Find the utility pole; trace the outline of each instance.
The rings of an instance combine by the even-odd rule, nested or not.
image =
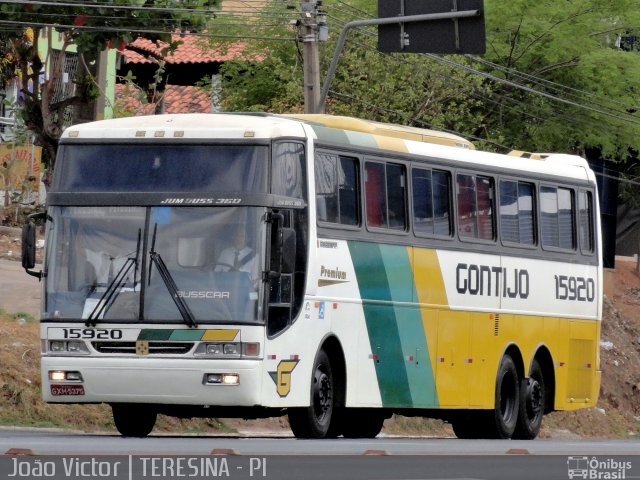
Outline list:
[[[321,88],[320,82],[318,36],[319,29],[317,20],[318,14],[318,0],[301,0],[301,15],[300,28],[301,34],[299,39],[303,44],[304,91],[305,113],[318,113]]]

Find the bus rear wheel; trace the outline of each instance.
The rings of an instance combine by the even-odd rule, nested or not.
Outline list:
[[[533,360],[528,378],[523,380],[521,388],[518,421],[513,438],[529,440],[536,438],[540,431],[545,407],[545,394],[546,396],[545,384],[542,369],[537,360]]]
[[[149,435],[153,429],[155,425],[157,417],[157,411],[152,407],[147,405],[131,404],[112,404],[112,411],[113,419],[118,432],[125,437],[145,437]]]
[[[509,355],[505,355],[501,361],[496,380],[495,403],[494,409],[488,413],[487,422],[487,438],[492,438],[507,439],[511,438],[516,428],[520,403],[520,383],[516,367],[513,360]]]
[[[335,382],[329,358],[325,351],[321,350],[315,360],[311,382],[310,407],[295,408],[289,409],[288,414],[291,430],[297,438],[323,438],[337,435],[332,433],[331,425],[335,410]]]
[[[469,411],[453,418],[451,422],[454,432],[458,438],[471,439],[489,438],[500,439],[508,439],[512,437],[516,428],[520,403],[520,383],[515,363],[509,355],[505,355],[501,361],[496,379],[495,394],[495,405],[493,410],[487,410]]]
[[[382,429],[385,418],[384,413],[376,409],[364,409],[348,408],[344,410],[343,419],[341,423],[343,436],[346,438],[374,438],[379,434]]]

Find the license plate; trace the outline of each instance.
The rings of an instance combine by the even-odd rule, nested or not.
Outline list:
[[[76,396],[85,394],[84,387],[81,385],[51,385],[51,394],[54,396],[61,396],[72,395]]]

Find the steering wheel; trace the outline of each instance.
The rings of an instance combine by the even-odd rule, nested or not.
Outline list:
[[[216,269],[218,269],[218,267],[225,267],[229,269],[227,270],[221,270],[224,271],[239,271],[239,269],[230,264],[223,262],[217,262],[214,268],[214,271],[221,271]]]

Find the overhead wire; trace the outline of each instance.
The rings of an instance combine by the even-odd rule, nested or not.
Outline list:
[[[534,95],[539,95],[578,108],[587,108],[593,112],[623,121],[638,122],[633,117],[627,118],[614,113],[584,105],[577,101],[562,98],[513,81],[509,81],[463,64],[434,55],[427,55],[433,60],[450,66],[454,68],[461,68],[473,74],[480,75],[494,82],[498,82]],[[219,26],[242,26],[243,21],[232,17],[242,15],[252,15],[262,12],[263,0],[238,0],[230,10],[208,9],[204,12],[200,9],[180,9],[156,7],[143,7],[146,11],[151,10],[175,12],[179,11],[197,14],[210,13],[217,16],[225,15],[233,21]],[[93,3],[89,4],[80,0],[53,1],[29,0],[0,0],[0,4],[34,4],[52,6],[78,6],[91,8],[96,7],[100,8],[141,10],[140,6],[132,4]],[[296,37],[286,38],[271,36],[263,36],[229,35],[210,33],[193,33],[193,35],[212,38],[281,41],[295,41]],[[372,17],[369,13],[341,0],[334,0],[340,7],[328,7],[325,1],[324,10],[330,9],[351,18],[365,16]],[[112,27],[99,27],[56,24],[42,22],[38,25],[91,30],[100,30],[118,32],[127,32],[131,29]],[[481,95],[476,92],[469,93],[475,98],[508,108],[502,101],[505,101],[526,106],[521,102],[509,96],[502,97],[498,100]],[[510,74],[530,81],[538,85],[546,85],[551,88],[550,82],[544,79],[510,69]],[[278,4],[287,8],[286,12],[279,11],[273,12],[281,16],[292,16],[298,13],[293,2]],[[172,32],[155,27],[141,30],[135,29],[141,33],[163,34]],[[586,122],[578,117],[570,117],[553,111],[554,116],[576,122]],[[525,110],[525,115],[538,120],[545,119]],[[275,27],[280,25],[262,23],[256,27]],[[484,64],[504,72],[506,67]],[[344,19],[331,16],[338,23],[347,23]],[[15,24],[16,22],[4,22],[0,19],[0,24]],[[562,86],[558,83],[557,92],[561,91]],[[246,4],[246,9],[238,5],[238,3]],[[470,57],[471,62],[478,60]],[[369,46],[368,49],[378,50]],[[351,12],[346,12],[347,7]],[[369,32],[370,36],[376,35]]]
[[[358,97],[333,90],[329,91],[334,95],[353,100],[360,104],[373,109],[395,114],[404,119],[418,125],[432,129],[449,133],[478,141],[484,142],[501,148],[507,151],[513,150],[513,147],[509,147],[494,141],[468,134],[463,133],[437,126],[423,120],[413,118],[406,112],[392,109],[368,102]]]
[[[491,98],[476,91],[470,90],[468,95],[481,101],[489,102],[495,105],[508,110],[515,111],[515,107],[511,107],[502,102],[514,103],[525,108],[522,110],[517,110],[518,114],[541,121],[547,121],[549,116],[541,117],[531,112],[532,108],[530,104],[526,104],[519,100],[510,96],[500,96],[497,101],[498,94],[491,93]],[[379,51],[370,45],[352,39],[351,43],[357,45],[361,48],[383,55],[388,59],[398,63],[413,65],[412,61],[401,56],[403,55],[388,55]],[[589,123],[587,120],[580,117],[570,116],[556,112],[552,112],[553,116],[557,117],[569,122],[578,123],[585,125]],[[448,76],[440,72],[433,71],[429,74],[440,77],[448,81],[454,81],[465,89],[468,85],[463,83],[462,79],[455,77]],[[360,32],[370,36],[375,36],[375,34],[368,32]]]
[[[611,112],[593,107],[574,101],[550,94],[546,92],[534,89],[526,85],[500,78],[483,71],[475,69],[455,61],[433,54],[418,54],[426,57],[438,62],[447,64],[456,68],[465,70],[471,73],[483,76],[495,82],[506,84],[513,88],[521,90],[559,102],[574,106],[578,108],[582,108],[629,123],[640,124],[640,119],[632,117],[625,117],[620,115],[621,112]],[[369,36],[375,36],[371,29],[363,28],[357,29]],[[576,118],[574,117],[565,117],[572,121]]]

